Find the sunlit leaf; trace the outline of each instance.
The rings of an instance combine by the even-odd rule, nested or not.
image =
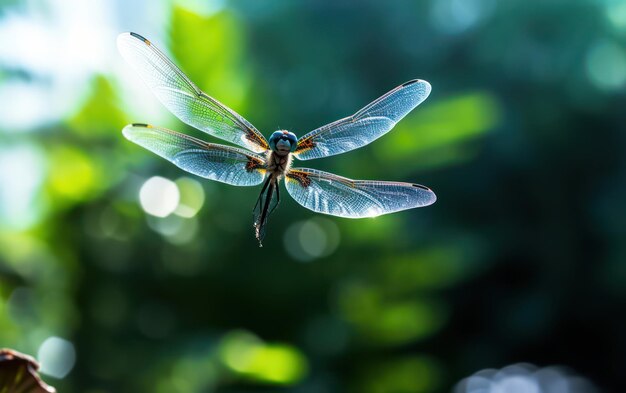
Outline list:
[[[200,15],[188,9],[180,7],[174,7],[171,31],[171,51],[180,67],[190,78],[195,83],[209,95],[238,112],[243,114],[243,107],[250,81],[249,73],[244,65],[244,37],[243,24],[239,23],[232,13],[225,10],[209,16]]]
[[[296,349],[286,344],[269,344],[265,343],[255,336],[249,333],[240,331],[231,333],[224,338],[220,346],[220,356],[224,364],[235,373],[245,378],[260,382],[283,385],[289,385],[300,381],[307,372],[308,367],[305,357]]]
[[[106,78],[102,77],[95,77],[92,81],[92,87],[90,95],[87,97],[80,110],[77,114],[68,120],[68,122],[74,132],[89,139],[105,138],[110,139],[117,139],[120,137],[119,132],[119,128],[129,121],[120,107],[120,101],[116,94],[116,90]]]
[[[419,251],[409,255],[394,256],[380,264],[374,274],[392,293],[405,294],[415,290],[435,290],[447,288],[456,284],[463,279],[467,279],[469,273],[477,269],[479,257],[482,257],[480,243],[469,242],[461,245],[451,243],[441,247],[437,247]]]
[[[99,174],[92,157],[85,154],[80,150],[69,147],[59,147],[51,150],[49,157],[50,167],[48,182],[49,190],[54,197],[75,201],[81,200],[87,197],[104,181]]]
[[[429,164],[433,159],[428,157],[430,152],[440,156],[438,161],[440,165],[449,162],[453,162],[466,157],[465,151],[459,148],[461,144],[478,137],[494,129],[502,119],[502,110],[498,101],[492,94],[484,92],[476,92],[457,96],[447,99],[431,100],[401,121],[390,134],[378,140],[375,152],[380,159],[387,163],[399,163],[410,166]]]
[[[345,286],[339,296],[339,307],[345,319],[353,324],[362,337],[368,344],[377,345],[398,345],[427,338],[442,328],[448,317],[448,311],[444,304],[436,301],[416,298],[405,300],[390,299],[385,296],[382,288],[370,284],[360,283],[353,283]]]

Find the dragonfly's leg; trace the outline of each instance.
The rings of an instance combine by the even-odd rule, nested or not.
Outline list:
[[[263,205],[263,196],[272,178],[270,175],[267,180],[265,182],[260,193],[256,203],[253,209],[253,214],[256,212],[257,208],[258,207]]]
[[[262,241],[265,236],[265,227],[269,216],[268,212],[273,196],[273,191],[275,187],[275,183],[272,182],[269,187],[263,204],[261,213],[259,218],[255,221],[256,237],[259,242],[259,246],[262,247]]]
[[[278,182],[275,183],[276,196],[276,200],[270,211],[268,215],[269,216],[279,204],[280,202],[280,195]]]

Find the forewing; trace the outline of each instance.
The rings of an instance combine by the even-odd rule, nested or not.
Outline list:
[[[117,43],[122,56],[126,59],[158,98],[174,115],[187,124],[214,136],[246,148],[256,152],[262,152],[268,150],[268,143],[261,133],[250,123],[235,112],[200,90],[194,83],[157,48],[150,41],[135,33],[123,33],[118,36]]]
[[[306,160],[330,156],[350,151],[368,144],[390,131],[397,123],[413,109],[426,99],[430,93],[431,87],[428,82],[421,80],[412,80],[392,90],[366,106],[353,115],[319,128],[303,136],[298,142],[298,146],[294,154],[298,159]]]
[[[353,180],[330,173],[312,169],[294,168],[286,176],[285,185],[290,195],[301,205],[315,212],[349,218],[356,218],[373,217],[398,211],[430,205],[436,201],[436,197],[433,191],[424,186],[409,183],[381,181]]]
[[[263,156],[238,148],[216,144],[210,144],[190,136],[166,129],[144,124],[134,124],[126,126],[123,130],[124,136],[129,140],[153,152],[170,161],[182,169],[193,174],[209,179],[237,186],[251,186],[259,184],[263,181],[266,171],[266,161]]]

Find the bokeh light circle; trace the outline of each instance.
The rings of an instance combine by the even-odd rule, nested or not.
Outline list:
[[[76,358],[76,352],[72,343],[62,338],[52,336],[46,339],[39,348],[37,357],[40,364],[40,372],[58,379],[62,379],[71,371],[75,364]]]
[[[588,51],[586,61],[586,67],[588,76],[591,82],[599,88],[609,90],[622,88],[626,83],[626,53],[620,44],[607,40],[600,40],[593,45]]]
[[[147,180],[141,187],[139,194],[140,203],[144,211],[152,216],[161,217],[166,217],[175,211],[178,206],[180,198],[180,193],[177,185],[172,181],[163,177],[155,176]]]
[[[174,212],[177,215],[186,218],[192,218],[197,214],[204,204],[205,200],[205,194],[202,185],[197,181],[189,177],[181,177],[174,182],[178,188],[180,195],[179,202]]]
[[[489,369],[481,370],[459,382],[454,389],[454,393],[596,393],[596,390],[589,381],[581,377],[574,375],[559,367],[538,368],[532,364],[521,363],[508,366],[499,370]]]
[[[311,219],[297,222],[288,227],[284,236],[284,242],[287,253],[296,260],[303,262],[308,262],[323,257],[329,256],[335,251],[339,244],[340,240],[339,230],[334,222],[325,218],[316,217]]]

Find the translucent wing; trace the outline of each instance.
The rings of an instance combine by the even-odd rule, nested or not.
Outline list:
[[[209,179],[233,185],[244,186],[250,186],[262,183],[266,172],[266,161],[264,157],[247,151],[243,149],[216,144],[211,144],[189,136],[174,131],[145,124],[133,124],[126,126],[123,130],[124,136],[129,140],[153,152],[170,161],[182,169],[193,174]]]
[[[312,169],[294,168],[286,176],[285,184],[289,193],[299,204],[315,212],[349,218],[356,218],[373,217],[398,211],[430,205],[436,201],[436,197],[433,191],[424,186],[408,183],[379,181],[353,180],[333,174]]]
[[[202,91],[177,67],[157,48],[150,41],[135,33],[123,33],[118,36],[117,43],[122,56],[127,60],[162,103],[183,122],[216,137],[223,139],[256,152],[262,152],[268,150],[268,143],[261,133],[251,124],[239,115]]]
[[[428,82],[421,80],[412,80],[392,90],[366,106],[353,115],[339,120],[319,128],[303,136],[298,142],[298,146],[294,154],[298,159],[306,160],[330,156],[350,151],[368,144],[390,131],[397,123],[413,109],[425,100],[430,93],[431,87]]]

